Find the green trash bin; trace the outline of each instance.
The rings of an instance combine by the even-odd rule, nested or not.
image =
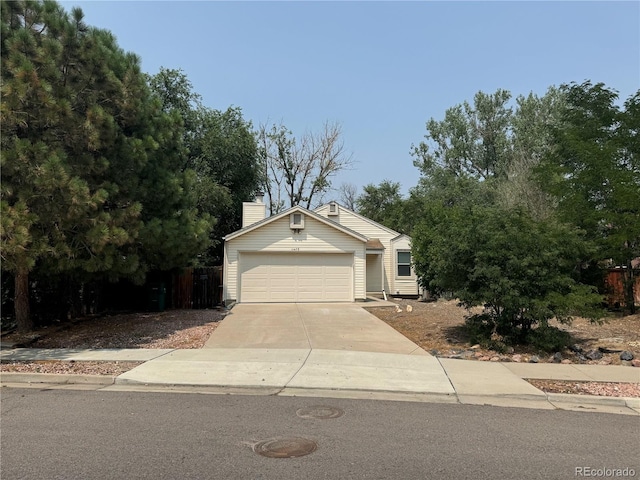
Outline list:
[[[166,289],[164,283],[154,283],[149,285],[149,311],[155,311],[160,312],[165,310],[165,305]]]

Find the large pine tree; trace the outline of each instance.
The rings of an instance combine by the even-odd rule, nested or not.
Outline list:
[[[112,278],[127,277],[141,279],[148,268],[170,268],[184,264],[199,250],[206,247],[209,224],[207,219],[199,218],[189,191],[191,174],[175,167],[181,162],[181,139],[173,133],[178,120],[163,113],[158,102],[152,101],[137,56],[121,51],[110,32],[86,26],[81,9],[73,9],[70,15],[54,1],[1,2],[2,104],[2,268],[15,274],[15,305],[18,328],[24,331],[33,327],[29,311],[29,275],[35,267],[48,272],[75,271],[106,274]]]

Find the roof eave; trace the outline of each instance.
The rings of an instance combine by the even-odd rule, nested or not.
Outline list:
[[[296,211],[306,214],[326,225],[336,229],[361,241],[365,242],[369,239],[363,235],[326,218],[313,211],[297,205],[275,215],[267,218],[224,236],[223,239],[225,242],[233,239],[250,232],[262,226],[280,219]]]

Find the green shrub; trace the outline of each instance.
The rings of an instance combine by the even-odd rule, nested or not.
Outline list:
[[[525,338],[525,342],[533,347],[546,352],[556,352],[565,349],[571,342],[571,337],[569,333],[548,325],[542,325],[528,332]]]

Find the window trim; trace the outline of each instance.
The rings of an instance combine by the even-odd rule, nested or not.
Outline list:
[[[300,212],[294,212],[290,214],[290,228],[298,230],[299,229],[304,229],[305,218],[304,217],[304,213]],[[300,215],[300,221],[299,223],[295,223],[295,217],[296,215]]]
[[[408,279],[415,277],[414,272],[412,267],[412,263],[411,250],[407,249],[396,249],[395,252],[395,275],[396,279],[401,279],[399,280]],[[409,263],[400,263],[398,258],[400,253],[409,253]],[[409,275],[399,275],[399,266],[406,266],[408,265],[410,269]]]

